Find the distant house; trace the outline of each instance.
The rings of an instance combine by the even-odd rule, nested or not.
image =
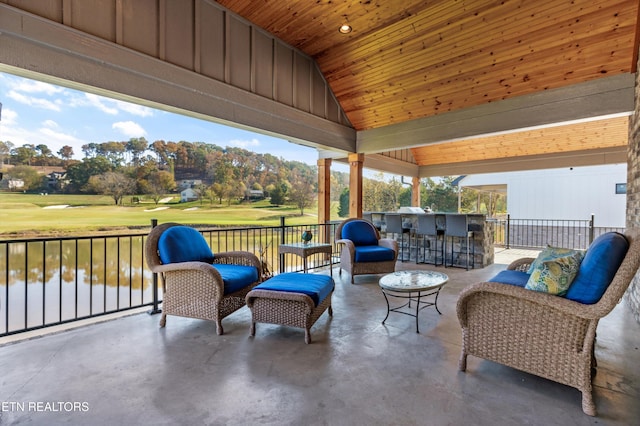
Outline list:
[[[627,171],[626,164],[612,164],[612,165],[572,167],[552,169],[470,175],[466,176],[458,182],[459,186],[490,192],[507,194],[507,210],[512,218],[525,219],[588,220],[593,213],[596,227],[624,227],[626,214],[626,193]]]
[[[182,191],[183,190],[188,188],[192,188],[203,183],[204,182],[200,179],[182,179],[176,182],[178,190]]]
[[[258,190],[250,189],[246,191],[246,195],[247,199],[252,200],[261,200],[265,198],[264,191],[262,190]]]
[[[61,190],[65,187],[68,182],[66,172],[53,171],[47,175],[47,188],[53,190]]]
[[[4,187],[5,184],[7,188],[12,191],[15,190],[20,190],[24,189],[25,184],[23,180],[22,179],[14,178],[8,177],[10,178],[7,178],[2,181]]]
[[[187,188],[187,189],[182,190],[180,194],[181,195],[180,202],[186,202],[195,201],[199,199],[197,192],[195,191],[191,188]]]

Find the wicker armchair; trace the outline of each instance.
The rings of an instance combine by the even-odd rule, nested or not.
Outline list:
[[[351,274],[351,283],[354,283],[354,276],[364,274],[377,274],[394,272],[398,253],[398,242],[392,239],[380,239],[380,233],[372,223],[363,219],[351,218],[345,220],[337,226],[335,233],[335,242],[342,245],[339,274],[341,275],[343,269]],[[351,238],[346,237],[350,232]],[[366,259],[366,261],[359,260]]]
[[[551,380],[574,387],[582,392],[582,408],[587,415],[596,416],[596,410],[592,394],[592,375],[595,371],[595,361],[594,346],[598,321],[610,312],[621,299],[640,266],[640,230],[632,230],[625,234],[630,244],[627,252],[612,281],[599,301],[593,304],[584,304],[565,298],[525,289],[517,286],[491,282],[484,282],[473,284],[462,291],[457,302],[457,313],[462,329],[462,349],[459,365],[461,372],[466,370],[468,354],[490,360]],[[526,258],[513,263],[507,268],[525,271],[534,259]]]
[[[166,315],[174,315],[215,321],[218,335],[223,335],[222,319],[244,306],[246,294],[258,284],[262,275],[261,268],[261,263],[257,256],[249,252],[239,251],[224,252],[216,253],[212,263],[200,261],[189,261],[163,264],[158,246],[159,241],[163,233],[169,229],[180,224],[172,223],[166,223],[154,227],[148,236],[145,247],[145,257],[150,269],[161,276],[164,290],[163,297],[162,314],[160,322],[161,327],[166,326]],[[255,267],[257,272],[257,279],[244,287],[229,293],[225,295],[225,283],[221,274],[213,265],[239,265]],[[201,242],[207,243],[203,238]],[[203,237],[198,233],[197,237]]]

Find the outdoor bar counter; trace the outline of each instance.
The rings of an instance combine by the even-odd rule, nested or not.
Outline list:
[[[400,253],[405,253],[404,260],[416,261],[416,252],[421,260],[423,255],[422,248],[421,235],[416,233],[417,229],[417,217],[424,214],[435,215],[436,219],[437,233],[436,237],[430,236],[424,237],[429,239],[431,244],[438,244],[437,237],[440,243],[444,240],[446,228],[446,219],[447,215],[466,216],[469,230],[473,232],[472,243],[469,251],[474,253],[472,261],[476,268],[485,267],[494,263],[494,223],[487,220],[486,215],[480,214],[431,213],[383,212],[364,212],[363,217],[372,221],[385,237],[396,239],[400,245],[404,244],[404,250]],[[408,230],[404,235],[387,232],[385,218],[386,214],[401,214],[403,227]],[[454,251],[458,252],[461,248],[459,241],[454,241]],[[451,248],[448,244],[446,251],[450,252]],[[446,242],[451,245],[451,240]]]

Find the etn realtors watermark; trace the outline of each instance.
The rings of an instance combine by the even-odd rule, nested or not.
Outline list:
[[[89,402],[71,401],[28,401],[24,402],[14,401],[0,401],[0,412],[81,412],[85,412],[89,411]]]

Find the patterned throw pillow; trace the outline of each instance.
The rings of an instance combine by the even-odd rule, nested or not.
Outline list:
[[[583,251],[571,249],[566,248],[554,247],[548,245],[544,250],[542,250],[534,261],[530,266],[527,272],[528,274],[532,274],[535,269],[539,267],[542,263],[546,261],[550,261],[554,260],[558,258],[569,256],[579,253],[581,257],[580,258],[580,262],[584,256],[585,252]]]
[[[557,257],[551,260],[545,260],[539,263],[532,272],[525,286],[526,289],[543,292],[555,295],[562,296],[566,294],[579,269],[584,253],[580,251],[572,251],[574,252],[561,257]]]

